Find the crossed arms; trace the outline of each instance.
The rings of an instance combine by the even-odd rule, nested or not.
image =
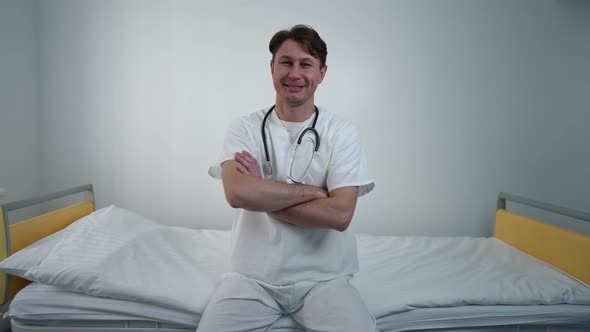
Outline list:
[[[235,153],[235,160],[225,161],[222,166],[222,176],[225,195],[228,202],[233,208],[241,208],[252,211],[267,212],[281,221],[305,227],[328,228],[343,231],[347,229],[354,213],[358,196],[358,187],[342,187],[328,192],[321,188],[309,185],[297,184],[288,184],[262,179],[258,162],[251,154],[246,151]]]

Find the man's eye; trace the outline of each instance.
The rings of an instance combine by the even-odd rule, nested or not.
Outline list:
[[[311,67],[311,65],[307,63],[303,63],[302,66],[306,68]]]
[[[288,61],[281,61],[280,63],[283,64],[288,65],[291,63]]]

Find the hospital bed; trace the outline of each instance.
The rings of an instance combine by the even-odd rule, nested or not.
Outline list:
[[[506,200],[575,218],[581,222],[590,221],[590,214],[507,194],[498,195],[494,238],[468,238],[402,237],[357,235],[361,271],[353,280],[377,320],[380,331],[590,331],[590,236],[562,228],[507,210]],[[152,241],[158,241],[162,233],[182,234],[195,243],[196,265],[202,265],[202,274],[187,279],[196,280],[192,285],[183,284],[183,274],[194,273],[189,271],[169,271],[169,287],[186,287],[176,294],[202,294],[193,309],[190,299],[183,306],[173,298],[151,302],[149,297],[136,299],[111,293],[112,297],[90,295],[97,286],[84,293],[67,283],[55,286],[27,280],[16,276],[25,273],[13,267],[11,275],[0,272],[0,300],[14,332],[40,331],[45,332],[70,331],[97,332],[175,332],[195,330],[203,307],[220,276],[228,269],[229,231],[179,229],[145,223],[153,230],[144,234]],[[37,256],[30,254],[24,258],[25,263],[42,266],[63,248],[73,244],[65,237],[75,235],[80,241],[80,248],[92,248],[102,245],[102,238],[87,231],[100,219],[106,225],[100,232],[110,240],[126,229],[111,230],[116,226],[128,222],[102,220],[118,211],[112,207],[95,211],[93,187],[89,184],[71,189],[0,206],[0,260],[7,262],[19,253],[41,252],[46,256],[42,262],[27,262]],[[81,201],[21,222],[10,224],[9,215],[13,211],[63,197],[85,192]],[[286,315],[274,325],[272,331],[303,331]],[[149,290],[154,287],[123,280],[121,289],[133,288]],[[144,249],[125,248],[135,257],[141,256]],[[517,297],[522,292],[532,294],[533,300]],[[110,264],[124,270],[115,260],[109,258]],[[146,281],[159,271],[150,269]],[[56,241],[55,235],[73,230]],[[121,248],[115,257],[127,257]],[[61,256],[61,263],[76,256]],[[81,256],[100,254],[85,251]],[[43,247],[45,242],[53,242],[52,247]],[[89,238],[79,239],[80,234],[88,234]],[[118,212],[133,219],[138,216]],[[43,280],[60,279],[51,275]],[[103,271],[95,271],[102,279]],[[154,299],[166,298],[155,294]]]

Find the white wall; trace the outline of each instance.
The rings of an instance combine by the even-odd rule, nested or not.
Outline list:
[[[37,98],[38,69],[37,52],[37,16],[36,5],[34,1],[3,0],[0,4],[0,188],[5,189],[5,195],[0,195],[0,203],[24,198],[40,193],[41,187],[40,153]]]
[[[233,118],[273,104],[274,96],[269,70],[268,41],[274,32],[301,22],[316,28],[328,44],[328,74],[317,94],[316,102],[354,122],[360,128],[377,188],[359,202],[353,228],[358,231],[385,234],[462,235],[491,235],[496,193],[504,191],[590,211],[590,93],[590,25],[590,3],[580,0],[458,1],[353,1],[335,2],[297,1],[53,1],[39,1],[40,63],[40,113],[44,190],[51,191],[89,182],[94,184],[99,207],[115,203],[165,223],[198,227],[230,228],[233,213],[223,198],[221,183],[209,178],[206,170],[219,152],[226,127]]]

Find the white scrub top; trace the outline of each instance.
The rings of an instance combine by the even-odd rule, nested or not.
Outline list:
[[[274,218],[268,213],[237,209],[232,236],[232,270],[275,285],[287,285],[302,281],[323,281],[358,272],[358,264],[356,238],[351,231],[340,232],[336,230],[304,227],[293,225]],[[346,186],[359,186],[359,196],[369,193],[374,187],[374,182],[368,175],[367,162],[357,129],[351,124],[332,113],[320,108],[317,122],[315,127],[320,137],[320,147],[313,160],[309,174],[302,183],[321,187],[329,191]],[[268,108],[237,119],[230,126],[225,139],[223,151],[218,163],[209,169],[209,175],[219,178],[221,174],[220,165],[225,161],[234,159],[234,153],[246,150],[256,158],[261,167],[266,160],[261,133],[262,122]],[[266,127],[267,143],[273,170],[272,176],[267,176],[261,171],[262,177],[285,183],[292,183],[288,178],[290,167],[297,143],[292,143],[286,130],[274,110],[267,120]]]

